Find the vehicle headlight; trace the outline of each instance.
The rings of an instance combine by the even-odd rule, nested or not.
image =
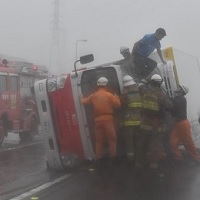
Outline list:
[[[47,84],[48,92],[55,91],[57,89],[56,80],[57,79],[52,79],[48,80]]]
[[[60,76],[62,77],[58,77],[57,80],[57,89],[65,88],[64,87],[66,79],[66,76]]]
[[[48,90],[48,92],[56,91],[56,90],[64,88],[65,83],[66,79],[66,76],[61,76],[53,79],[49,79],[47,84]]]

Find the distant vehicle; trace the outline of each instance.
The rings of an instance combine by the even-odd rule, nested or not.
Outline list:
[[[59,169],[59,170],[75,166],[82,160],[88,159],[90,160],[95,158],[94,147],[95,147],[94,136],[94,131],[93,114],[91,106],[83,106],[80,102],[80,96],[86,96],[96,89],[96,83],[98,79],[103,76],[109,80],[108,85],[111,91],[112,91],[120,96],[123,90],[123,73],[120,65],[115,65],[112,63],[105,64],[88,68],[84,68],[79,70],[76,69],[76,61],[74,66],[75,70],[68,74],[50,78],[36,82],[34,85],[40,120],[44,136],[45,136],[45,143],[47,155],[47,167],[51,169]],[[167,65],[159,64],[157,73],[158,73],[163,77],[166,91],[169,96],[173,96],[178,84],[178,80],[174,63],[170,55],[173,54],[172,48],[168,48],[163,51],[163,54],[166,55]],[[80,58],[80,62],[84,64],[93,60],[91,55],[84,57],[84,56]]]
[[[38,133],[38,113],[36,104],[35,99],[33,87],[34,82],[43,79],[47,77],[48,70],[44,69],[39,69],[39,67],[31,63],[17,62],[11,62],[10,64],[4,59],[0,65],[0,145],[2,145],[4,138],[8,132],[19,133],[19,137],[23,140],[26,139],[31,140],[35,137],[33,136]]]

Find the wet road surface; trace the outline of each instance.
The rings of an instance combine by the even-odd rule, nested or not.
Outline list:
[[[139,200],[199,200],[200,196],[200,166],[188,160],[188,162],[183,165],[176,165],[170,162],[163,163],[157,172],[152,172],[147,168],[140,171],[136,171],[124,161],[120,161],[114,165],[106,165],[99,170],[91,172],[88,169],[88,165],[85,165],[71,172],[50,172],[46,170],[45,157],[45,150],[42,141],[38,141],[38,143],[28,144],[23,145],[19,144],[19,148],[9,150],[9,143],[5,146],[3,151],[0,152],[0,200],[6,200],[18,197],[14,200],[30,200],[32,196],[37,196],[41,200],[88,200],[92,199],[99,200],[103,199],[108,200],[134,199]],[[200,146],[200,138],[196,138],[195,142],[197,146]],[[32,192],[22,198],[24,193],[32,190]],[[57,181],[60,176],[61,180]],[[39,191],[35,189],[40,188]]]
[[[55,174],[50,173],[46,170],[45,157],[45,151],[43,143],[42,137],[36,137],[34,142],[26,143],[21,143],[19,137],[16,135],[10,134],[8,138],[5,139],[3,146],[0,150],[0,200],[6,200],[16,196],[36,187],[52,180],[59,176],[63,175],[63,173],[59,173]]]
[[[92,172],[82,170],[78,171],[63,181],[32,196],[37,196],[41,200],[69,200],[88,200],[92,199],[99,200],[134,200],[132,199],[141,200],[199,200],[200,194],[200,166],[194,165],[177,166],[171,165],[163,167],[160,171],[156,173],[148,170],[148,169],[135,173],[133,169],[125,165],[120,164],[112,168],[100,170]],[[25,199],[30,199],[30,197]]]

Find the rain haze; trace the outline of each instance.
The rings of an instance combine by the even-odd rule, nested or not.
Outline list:
[[[103,0],[99,1],[95,0],[75,0],[71,1],[67,0],[36,0],[32,1],[22,0],[1,0],[0,13],[0,22],[1,26],[0,39],[0,54],[9,55],[22,58],[34,63],[43,64],[47,65],[52,73],[65,73],[73,70],[73,66],[76,56],[79,57],[85,54],[93,53],[95,59],[92,64],[98,64],[115,60],[122,59],[119,50],[120,46],[126,46],[132,49],[134,43],[147,33],[152,33],[159,27],[165,28],[167,35],[161,42],[162,48],[173,46],[181,56],[178,62],[178,71],[181,74],[180,81],[187,83],[191,91],[189,97],[194,97],[196,91],[199,91],[200,78],[198,58],[200,57],[200,47],[199,42],[200,28],[199,23],[200,15],[199,10],[200,4],[200,0],[193,0],[189,1],[183,0],[170,0],[166,1],[162,0]],[[59,41],[57,46],[59,53],[59,66],[53,66],[51,62],[55,47],[55,41]],[[191,112],[197,114],[199,107],[200,98],[196,100],[198,101],[189,103],[192,108]],[[53,30],[57,33],[57,39],[52,37]],[[56,3],[58,7],[59,13],[55,13]],[[55,14],[57,21],[57,26],[55,31]]]

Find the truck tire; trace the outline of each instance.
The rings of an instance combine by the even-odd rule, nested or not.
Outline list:
[[[20,142],[21,143],[27,142],[28,140],[28,132],[26,131],[22,132],[19,132]]]
[[[30,124],[30,130],[28,132],[28,136],[30,140],[30,141],[34,141],[33,140],[35,136],[36,135],[37,135],[39,131],[38,130],[38,125],[37,121],[35,117],[31,117]]]
[[[0,147],[1,147],[5,137],[6,133],[6,131],[4,125],[0,124]]]
[[[21,140],[20,142],[22,143],[31,142],[33,141],[36,134],[38,134],[38,125],[37,121],[35,117],[31,117],[30,122],[30,127],[28,131],[24,131],[19,133],[20,140]]]

